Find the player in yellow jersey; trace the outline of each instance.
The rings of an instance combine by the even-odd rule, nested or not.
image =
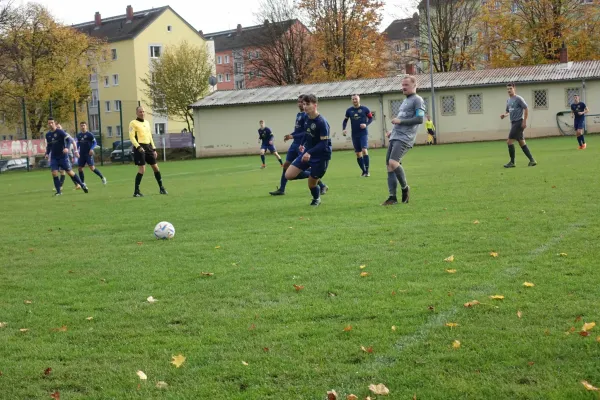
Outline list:
[[[160,189],[160,194],[168,194],[163,186],[162,179],[157,163],[157,154],[156,152],[149,121],[144,119],[145,111],[143,107],[139,106],[136,109],[137,118],[129,123],[129,136],[134,148],[134,161],[138,168],[138,172],[135,181],[135,189],[133,197],[144,197],[139,188],[145,171],[146,164],[150,165],[154,172],[155,177]]]
[[[428,132],[427,145],[432,145],[434,144],[435,134],[435,127],[429,115],[426,115],[427,119],[425,122],[425,126]]]

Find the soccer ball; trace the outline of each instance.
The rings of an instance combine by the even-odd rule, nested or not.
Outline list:
[[[175,234],[175,230],[174,226],[170,223],[165,221],[161,222],[160,222],[155,226],[154,230],[154,234],[157,239],[169,239],[173,238]]]

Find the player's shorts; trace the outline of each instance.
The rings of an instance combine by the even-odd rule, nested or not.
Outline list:
[[[147,164],[152,165],[157,164],[157,160],[154,156],[154,151],[149,144],[139,144],[144,149],[143,153],[138,150],[134,150],[134,161],[135,165],[142,166]]]
[[[516,121],[511,121],[512,124],[508,139],[509,138],[510,139],[521,141],[519,140],[524,140],[524,128],[522,128],[522,125],[523,119]]]
[[[263,144],[262,146],[261,144],[261,150],[267,150],[271,153],[273,153],[277,151],[274,145]]]
[[[405,155],[412,147],[403,142],[399,140],[391,140],[389,143],[387,152],[386,157],[386,164],[387,166],[390,160],[394,160],[400,163]]]
[[[86,164],[89,166],[94,166],[94,156],[89,155],[89,153],[85,154],[81,154],[80,157],[78,161],[78,165],[79,167],[83,167],[87,165]]]
[[[432,129],[427,129],[428,133],[433,136],[435,136],[435,131]]]
[[[68,156],[64,154],[64,156],[56,158],[55,157],[51,157],[50,159],[50,163],[51,171],[57,171],[60,169],[62,169],[66,171],[70,171],[72,168],[72,166]]]
[[[581,130],[585,129],[585,119],[577,120],[576,118],[574,121],[574,129],[577,130]]]
[[[364,149],[368,149],[368,134],[363,134],[356,136],[352,135],[352,142],[354,149],[356,153],[360,152]]]
[[[299,149],[300,145],[294,144],[292,144],[288,150],[286,156],[286,162],[292,163],[301,153]]]
[[[310,167],[310,176],[315,179],[319,179],[324,176],[328,167],[329,160],[315,159],[310,159],[308,163],[302,161],[303,154],[301,154],[293,161],[292,165],[304,171],[308,170]]]

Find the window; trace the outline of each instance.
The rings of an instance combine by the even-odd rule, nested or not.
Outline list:
[[[222,74],[218,74],[217,76],[218,80],[218,82],[223,82],[223,76]]]
[[[165,99],[163,96],[158,96],[154,99],[153,104],[153,110],[159,113],[166,110]]]
[[[402,63],[400,62],[396,62],[396,69],[397,71],[401,71],[402,69]]]
[[[255,53],[255,57],[256,59],[260,59],[260,52],[257,50]]]
[[[155,134],[162,135],[166,134],[165,133],[165,129],[166,125],[165,123],[155,123]]]
[[[235,82],[236,89],[243,89],[244,87],[244,81],[242,80],[238,81]]]
[[[256,74],[258,77],[262,77],[262,73],[259,69],[259,72],[258,70]]]
[[[93,89],[92,92],[92,96],[91,105],[89,106],[94,107],[98,107],[98,91],[97,89]]]
[[[121,107],[120,109],[121,102],[119,100],[115,100],[114,103],[114,107],[115,111],[120,111]]]
[[[150,46],[150,57],[153,58],[160,58],[161,54],[161,46]]]
[[[172,26],[170,25],[167,26],[167,31],[170,32],[172,31]]]
[[[117,74],[113,74],[112,76],[113,80],[113,84],[114,86],[118,86],[119,84],[119,75]]]
[[[473,36],[470,35],[466,35],[464,39],[464,46],[469,46],[473,45]]]
[[[541,90],[533,90],[534,109],[548,109],[548,91],[545,89]]]
[[[399,112],[400,107],[403,101],[404,100],[391,100],[390,103],[390,113],[392,117],[392,118],[396,118]]]
[[[511,12],[513,13],[517,13],[518,11],[518,5],[515,1],[513,4],[512,2],[511,8]]]
[[[230,59],[229,55],[226,55],[225,58],[225,62],[223,63],[228,64],[229,64],[229,59]]]
[[[226,79],[225,78],[226,82],[230,82],[231,80],[230,74],[228,73],[225,75]]]
[[[424,104],[425,108],[425,112],[427,113],[429,109],[428,98],[429,97],[423,97]]]
[[[565,90],[566,94],[566,107],[570,109],[571,104],[574,102],[574,96],[576,95],[580,95],[580,88],[568,88]]]
[[[244,72],[243,63],[239,62],[235,62],[234,66],[234,70],[235,74],[239,74]]]
[[[249,78],[251,81],[254,77],[254,71],[249,71]]]
[[[254,54],[254,53],[253,51],[249,51],[248,54],[248,59],[252,59]]]
[[[121,136],[121,126],[119,125],[117,126],[116,127],[116,136],[120,138]]]
[[[222,64],[222,56],[217,56],[217,64]]]
[[[456,111],[455,104],[455,97],[453,96],[441,96],[441,111],[442,115],[455,115]]]
[[[111,56],[112,60],[117,60],[117,49],[111,49]]]
[[[473,114],[478,114],[483,113],[483,103],[482,94],[469,94],[468,97],[468,113]]]
[[[404,44],[404,50],[409,50],[410,48],[410,43],[406,42]]]
[[[110,112],[111,110],[111,102],[109,101],[105,101],[105,110],[106,112]]]
[[[400,44],[396,44],[395,47],[396,52],[400,52],[401,51],[401,47]]]
[[[99,128],[99,118],[98,114],[90,114],[89,123],[89,128],[91,131],[95,131],[97,132]]]
[[[90,83],[93,83],[97,82],[97,75],[96,73],[92,73],[91,75],[90,73]]]
[[[104,87],[109,87],[110,85],[109,77],[108,76],[104,76],[103,81],[104,79]]]
[[[107,126],[107,137],[109,137],[109,138],[113,136],[113,133],[112,126]]]

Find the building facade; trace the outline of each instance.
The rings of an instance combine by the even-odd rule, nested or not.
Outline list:
[[[416,72],[421,60],[419,26],[419,14],[415,13],[412,18],[394,20],[383,32],[385,34],[388,53],[387,57],[388,63],[387,76],[394,76],[400,74],[413,74]]]
[[[94,20],[73,26],[74,28],[94,37],[105,39],[108,44],[108,53],[105,57],[107,62],[95,68],[90,76],[91,98],[88,112],[90,129],[95,132],[100,131],[105,145],[121,139],[121,133],[127,140],[127,128],[130,120],[135,118],[135,108],[139,105],[145,106],[147,118],[156,134],[179,132],[187,127],[186,123],[169,119],[161,109],[160,99],[148,99],[143,92],[147,88],[141,79],[149,77],[153,60],[159,60],[167,46],[176,45],[185,40],[190,44],[206,48],[210,57],[214,57],[214,44],[202,37],[195,28],[188,23],[178,14],[168,6],[135,12],[131,6],[127,6],[125,15],[103,19],[97,11]],[[121,109],[123,116],[123,126],[120,119]]]
[[[506,139],[510,128],[509,121],[498,118],[505,110],[507,100],[506,83],[515,81],[518,93],[528,104],[530,110],[526,138],[563,135],[559,127],[559,113],[569,110],[574,95],[579,93],[594,115],[593,99],[600,98],[600,61],[586,61],[525,67],[439,73],[434,74],[435,98],[438,143],[499,140]],[[385,133],[392,128],[391,122],[405,97],[401,92],[402,75],[396,77],[305,85],[295,85],[214,93],[193,105],[195,118],[197,142],[197,156],[201,157],[246,154],[258,152],[256,126],[248,126],[248,121],[264,119],[275,135],[275,145],[284,152],[290,144],[283,141],[283,136],[293,130],[293,119],[297,113],[296,101],[298,94],[313,93],[319,97],[319,111],[330,122],[332,139],[334,149],[352,149],[351,138],[342,136],[342,122],[345,110],[351,105],[351,94],[361,94],[361,103],[375,113],[374,121],[369,127],[369,142],[371,147],[387,146]],[[432,114],[429,74],[419,74],[417,78],[419,95],[425,99],[428,114]],[[600,116],[587,117],[587,132],[600,132]],[[417,137],[417,144],[425,143],[427,135],[423,125]],[[571,118],[566,115],[567,126]]]

